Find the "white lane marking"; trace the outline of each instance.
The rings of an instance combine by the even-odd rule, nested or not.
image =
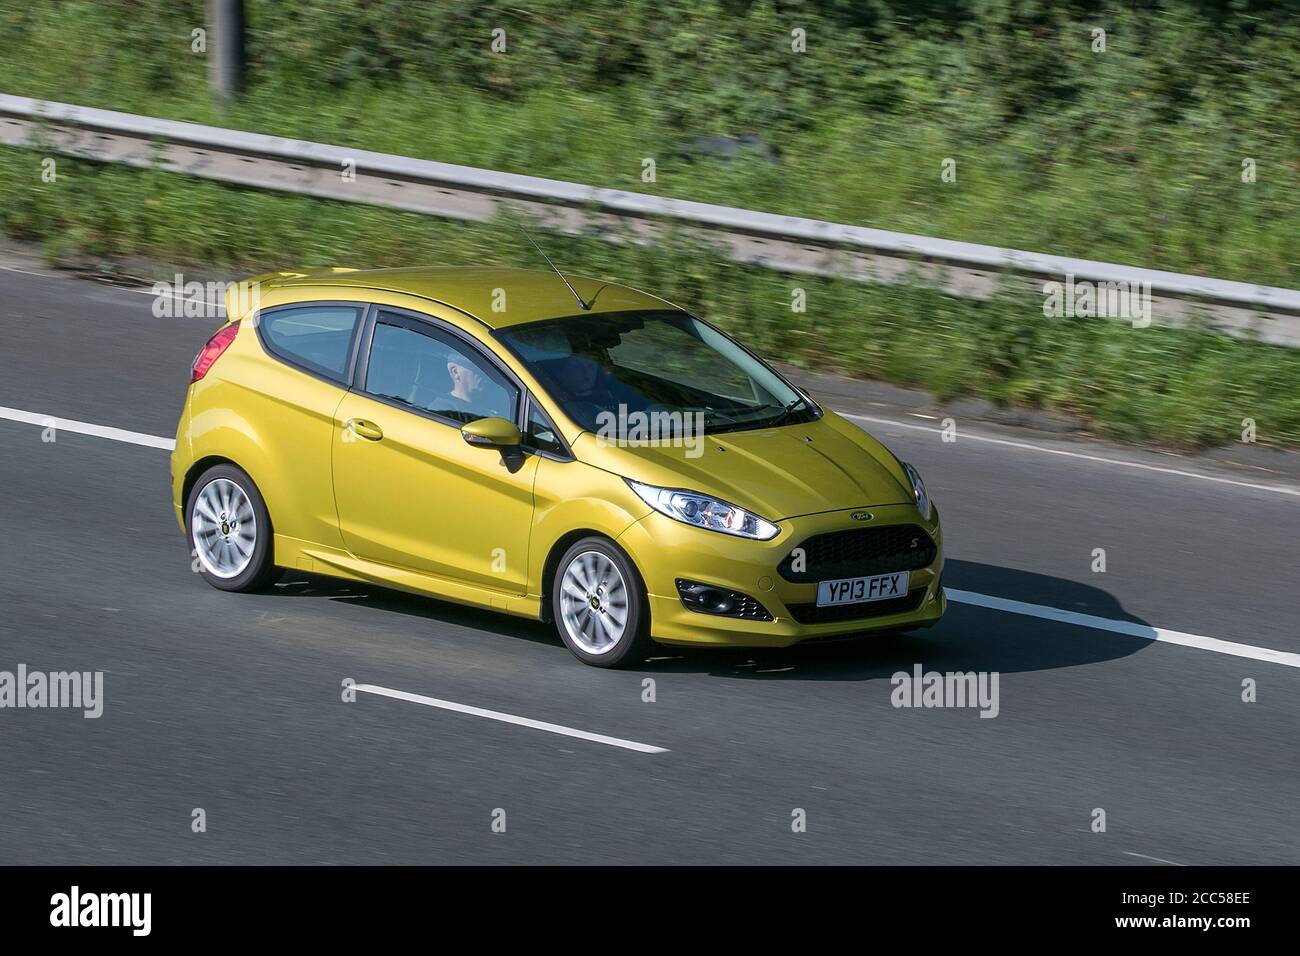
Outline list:
[[[175,446],[174,439],[167,438],[111,427],[77,421],[0,406],[0,419],[35,425],[42,428],[51,427],[60,430],[165,450],[173,450]]]
[[[0,271],[4,271],[13,273],[22,274],[47,278],[62,278],[67,277],[51,274],[38,272],[14,267],[4,266],[0,266]]]
[[[1300,488],[1261,484],[1183,470],[1046,447],[1026,442],[998,438],[966,431],[961,434],[966,439],[1111,465],[1156,472],[1268,492],[1300,497]],[[882,425],[942,434],[941,428],[864,415],[840,413],[844,418]]]
[[[517,716],[369,684],[356,684],[355,690],[456,712],[485,718],[643,753],[666,753],[668,749],[586,731],[524,717]]]
[[[112,286],[110,287],[133,293],[153,296],[157,298],[170,298],[187,303],[194,302],[202,304],[211,309],[224,313],[224,302],[215,302],[204,297],[189,296],[179,291],[157,293],[152,289],[139,289],[121,286]],[[204,316],[212,319],[220,316]]]
[[[1300,667],[1300,654],[1285,652],[1118,620],[1110,619],[971,592],[945,588],[949,600],[1106,631],[1294,667]],[[174,440],[116,428],[96,425],[18,410],[0,406],[0,418],[45,427],[53,426],[58,429],[167,450],[174,449]],[[485,711],[479,715],[521,722],[527,718],[514,718]],[[433,698],[424,698],[417,702],[432,702]],[[435,702],[430,706],[441,706],[447,702]],[[542,729],[551,729],[556,725],[545,725]],[[584,735],[582,731],[573,731],[573,735]],[[449,705],[453,710],[463,705]],[[554,732],[566,732],[565,727]],[[410,694],[405,699],[415,699]]]
[[[1186,865],[1172,861],[1164,860],[1164,859],[1128,851],[1121,851],[1126,855],[1165,864],[1173,866],[1184,866]]]
[[[1075,625],[1153,641],[1163,642],[1271,663],[1300,668],[1300,654],[1226,641],[1210,637],[1171,630],[1133,622],[1111,619],[950,588],[945,588],[945,593],[950,601]]]

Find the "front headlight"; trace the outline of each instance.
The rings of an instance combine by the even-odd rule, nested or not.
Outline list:
[[[931,503],[923,481],[918,471],[911,464],[904,462],[900,462],[909,480],[917,508],[919,512],[926,521],[930,520],[931,514]]]
[[[629,485],[646,504],[668,517],[697,527],[756,540],[769,540],[777,535],[780,529],[770,522],[744,509],[712,497],[680,489],[661,488],[640,483],[631,479],[625,479]]]

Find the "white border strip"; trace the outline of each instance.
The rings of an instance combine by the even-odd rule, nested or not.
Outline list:
[[[458,703],[368,684],[356,684],[355,690],[363,692],[498,721],[598,743],[642,753],[665,753],[670,751],[665,748],[576,729],[534,719],[507,714]]]
[[[950,601],[1104,631],[1147,640],[1175,644],[1265,662],[1300,668],[1300,654],[1226,641],[1210,637],[1171,630],[1133,622],[1112,619],[949,588],[945,588],[945,594]]]

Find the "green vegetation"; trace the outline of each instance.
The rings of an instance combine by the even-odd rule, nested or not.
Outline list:
[[[1130,5],[1079,0],[626,0],[416,3],[393,0],[248,0],[250,71],[246,95],[225,114],[210,103],[205,56],[191,52],[192,31],[203,25],[204,0],[0,0],[0,91],[730,205],[1193,273],[1300,287],[1300,102],[1294,94],[1300,23],[1286,6],[1248,0],[1152,0]],[[1077,412],[1110,436],[1192,446],[1236,441],[1246,417],[1255,418],[1263,443],[1300,446],[1300,353],[1193,330],[1137,329],[1102,320],[1044,320],[1039,297],[1009,292],[988,303],[958,300],[918,286],[883,287],[742,268],[680,236],[652,249],[553,236],[546,243],[567,268],[648,288],[721,323],[760,349],[811,366],[1007,403]],[[45,242],[52,253],[133,254],[248,273],[305,264],[534,263],[508,224],[461,224],[354,205],[235,189],[167,174],[60,161],[58,183],[41,182],[38,153],[0,149],[0,231]],[[724,159],[684,147],[700,137],[749,135],[766,144]],[[807,289],[807,313],[789,309],[794,286]],[[956,159],[957,182],[941,182],[941,163]],[[657,182],[641,182],[644,158],[656,160]],[[505,29],[506,52],[490,51],[494,29]],[[806,53],[791,51],[794,29],[806,31]],[[1241,181],[1245,158],[1255,161],[1257,182]],[[1106,30],[1104,53],[1092,50],[1097,27]]]
[[[191,52],[191,31],[203,24],[204,0],[0,0],[0,90],[499,169],[884,228],[1294,287],[1299,286],[1300,100],[1294,95],[1300,24],[1289,6],[1246,0],[1150,0],[1137,4],[1067,0],[630,0],[417,3],[392,0],[249,0],[250,84],[243,102],[223,116],[209,102],[205,57]],[[755,150],[731,159],[685,156],[682,145],[702,135],[761,135],[776,161]],[[657,182],[641,182],[642,159],[656,159]],[[957,182],[939,180],[945,158],[956,159]],[[794,29],[806,31],[806,53],[791,52]],[[490,51],[493,29],[505,30],[506,51]],[[1240,179],[1245,158],[1256,161],[1256,183]],[[1106,51],[1093,52],[1093,28],[1106,30]]]
[[[1187,446],[1227,444],[1239,438],[1243,417],[1257,420],[1260,443],[1300,447],[1300,352],[1193,330],[1140,329],[1107,320],[1043,319],[1041,295],[1006,294],[988,302],[960,300],[917,286],[880,286],[743,268],[681,236],[651,248],[550,235],[544,240],[551,255],[575,272],[609,278],[651,290],[722,324],[762,352],[816,368],[928,388],[944,398],[960,394],[1080,414],[1109,436]],[[0,232],[43,241],[55,257],[77,253],[142,255],[172,263],[222,267],[244,274],[314,264],[386,266],[415,263],[538,265],[510,223],[466,224],[364,206],[234,188],[163,172],[59,160],[57,182],[42,183],[39,152],[0,148]],[[792,289],[806,289],[807,312],[791,312]]]

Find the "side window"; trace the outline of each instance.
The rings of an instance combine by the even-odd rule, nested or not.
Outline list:
[[[519,398],[519,390],[472,347],[454,336],[416,322],[381,313],[375,325],[364,390],[371,394],[462,423],[486,417],[500,417],[512,421],[516,420]]]
[[[283,359],[341,383],[346,381],[352,345],[362,311],[362,307],[329,305],[278,309],[260,315],[258,323],[261,339],[269,351]]]
[[[568,453],[554,426],[547,415],[542,411],[534,401],[530,403],[524,438],[524,442],[527,447],[561,456],[567,457]]]

